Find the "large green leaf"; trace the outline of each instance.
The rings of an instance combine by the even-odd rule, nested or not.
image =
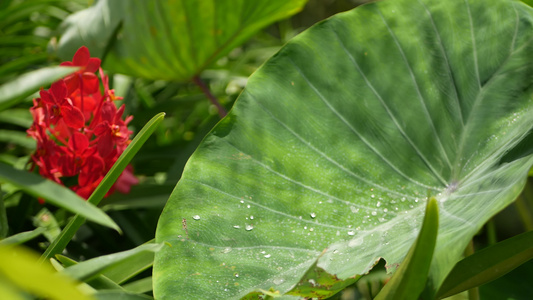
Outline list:
[[[276,21],[294,14],[302,8],[307,0],[257,0],[253,1],[241,0],[206,0],[198,1],[184,0],[146,1],[142,0],[124,1],[101,0],[94,6],[70,16],[63,25],[64,30],[58,46],[58,54],[68,60],[80,46],[85,45],[90,49],[92,54],[101,57],[105,55],[105,68],[110,71],[154,79],[180,80],[185,81],[198,74],[212,63],[242,43],[260,29]]]
[[[513,201],[522,188],[533,158],[519,151],[501,158],[524,139],[532,127],[533,39],[533,10],[520,2],[503,0],[418,0],[396,0],[372,3],[322,22],[295,38],[253,75],[229,115],[216,126],[191,158],[159,221],[155,241],[168,241],[172,246],[156,254],[154,269],[154,296],[163,299],[170,295],[181,295],[185,298],[239,298],[251,292],[273,288],[283,293],[291,289],[320,255],[317,266],[343,280],[367,272],[381,256],[386,260],[389,271],[395,270],[415,240],[421,224],[427,195],[436,197],[439,204],[439,233],[430,272],[433,287],[437,288],[460,257],[470,239],[488,219]]]

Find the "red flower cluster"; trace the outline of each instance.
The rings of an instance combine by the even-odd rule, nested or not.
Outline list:
[[[34,121],[27,133],[37,141],[37,150],[32,156],[33,164],[39,167],[39,174],[62,185],[65,178],[77,176],[77,184],[70,188],[86,200],[92,193],[115,162],[131,141],[129,137],[132,132],[127,128],[128,122],[133,118],[130,116],[123,120],[124,105],[117,109],[113,101],[121,98],[115,96],[114,91],[109,89],[108,80],[100,67],[100,59],[90,57],[89,50],[85,47],[81,47],[74,56],[72,62],[63,62],[61,66],[78,66],[80,70],[52,84],[50,90],[40,90],[40,98],[33,100],[34,105],[31,109]],[[131,166],[128,166],[108,193],[112,193],[115,189],[124,193],[128,193],[132,184],[137,184],[138,180],[134,177]],[[99,71],[105,93],[101,93],[99,78],[94,74]]]

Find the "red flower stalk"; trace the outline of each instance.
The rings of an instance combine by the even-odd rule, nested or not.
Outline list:
[[[52,84],[49,90],[40,90],[40,98],[33,99],[34,105],[30,110],[33,116],[34,122],[26,133],[37,141],[37,150],[32,156],[33,167],[37,166],[41,175],[63,185],[64,179],[77,176],[77,184],[69,187],[86,200],[92,193],[130,142],[131,131],[126,126],[132,119],[131,115],[123,120],[124,105],[117,109],[113,101],[122,98],[114,96],[114,91],[109,89],[108,79],[100,67],[100,59],[90,57],[89,50],[85,47],[81,47],[75,54],[72,62],[62,62],[62,66],[79,66],[80,70]],[[137,184],[138,180],[134,177],[132,167],[128,166],[121,175],[108,193],[112,193],[115,189],[123,193],[128,193],[132,185]],[[95,73],[98,69],[104,90],[103,95],[100,89],[100,80]]]

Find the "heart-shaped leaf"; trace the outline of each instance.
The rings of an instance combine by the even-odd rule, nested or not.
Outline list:
[[[322,22],[295,38],[253,75],[229,115],[214,128],[191,158],[159,221],[155,240],[173,245],[156,254],[154,269],[154,295],[163,299],[170,295],[182,295],[192,298],[240,298],[250,293],[273,288],[283,294],[294,286],[319,257],[317,266],[342,280],[367,272],[381,256],[392,272],[402,260],[418,235],[427,196],[435,196],[439,204],[439,233],[430,271],[433,286],[437,288],[459,258],[470,239],[488,219],[513,201],[523,186],[533,158],[530,154],[501,158],[525,138],[532,126],[533,34],[531,8],[517,1],[449,0],[395,0],[372,3]]]
[[[80,46],[85,45],[90,49],[92,54],[101,57],[106,54],[104,66],[107,70],[147,78],[186,81],[198,74],[215,61],[242,43],[263,27],[294,14],[302,9],[307,0],[271,0],[237,1],[231,0],[189,1],[183,0],[147,1],[141,0],[119,1],[101,0],[92,7],[74,14],[65,20],[63,33],[58,45],[58,54],[62,57],[69,59]]]

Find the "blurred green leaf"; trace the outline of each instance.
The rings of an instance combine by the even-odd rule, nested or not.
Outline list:
[[[67,277],[57,273],[47,265],[38,264],[38,256],[33,252],[18,246],[2,246],[0,249],[0,278],[5,278],[13,285],[23,290],[47,299],[68,300],[76,299],[79,300],[89,300],[93,298],[80,292],[76,286],[76,282]]]
[[[56,206],[64,208],[69,211],[82,216],[94,222],[119,231],[118,225],[100,209],[81,198],[71,190],[52,181],[24,170],[19,170],[0,162],[0,182],[7,182],[16,186],[30,195],[46,200],[47,202]]]
[[[496,279],[502,276],[528,261],[533,259],[533,230],[508,239],[478,251],[458,262],[448,275],[437,293],[438,298],[444,298],[458,293],[481,285]]]
[[[40,227],[33,230],[31,231],[21,232],[0,240],[0,246],[3,245],[17,245],[22,244],[37,237],[47,230],[45,229],[47,228]]]
[[[35,140],[30,137],[27,136],[26,132],[21,131],[11,130],[0,129],[0,142],[3,142],[15,144],[24,147],[28,149],[33,150],[36,148],[36,144]]]
[[[17,104],[21,100],[39,90],[39,88],[45,88],[49,85],[57,80],[74,72],[79,69],[76,67],[52,67],[44,68],[24,74],[11,81],[0,86],[0,111]]]
[[[11,109],[0,111],[0,121],[4,123],[8,123],[13,124],[20,126],[24,128],[29,128],[33,121],[33,119],[29,109],[25,108],[23,109],[19,108]]]
[[[166,113],[159,113],[152,118],[141,130],[135,137],[117,160],[109,171],[86,202],[96,205],[100,204],[99,203],[112,186],[135,155],[161,122],[162,122]],[[79,228],[85,221],[85,216],[81,215],[74,216],[63,230],[60,235],[47,249],[42,256],[43,261],[48,259],[61,252],[72,238]]]
[[[343,280],[368,272],[380,256],[387,261],[387,268],[393,268],[405,258],[420,230],[428,191],[439,201],[439,232],[429,278],[436,290],[463,253],[463,249],[490,218],[514,201],[522,189],[533,160],[532,154],[502,162],[502,157],[522,141],[533,128],[533,56],[533,9],[520,2],[508,0],[390,0],[371,3],[323,21],[293,39],[251,76],[228,116],[217,124],[191,157],[159,220],[155,241],[167,241],[173,245],[156,253],[154,265],[154,294],[157,299],[185,292],[191,297],[238,299],[253,290],[274,288],[282,294],[292,289],[320,256],[317,266]]]
[[[377,300],[404,300],[410,299],[417,300],[424,289],[428,276],[438,234],[439,218],[439,213],[438,204],[436,198],[432,197],[428,201],[421,230],[415,242],[402,262],[399,268],[388,282],[374,299]]]
[[[157,252],[166,245],[162,243],[160,244],[145,244],[130,250],[103,256],[87,260],[65,268],[63,272],[73,278],[85,281],[94,278],[95,276],[105,274],[106,272],[110,272],[115,268],[119,267],[123,263],[129,263],[136,264],[137,259],[145,252],[150,252],[152,253]],[[130,274],[120,274],[126,276]]]
[[[50,243],[61,233],[61,229],[56,219],[52,213],[46,208],[42,208],[33,218],[33,222],[34,226],[46,229],[43,234]]]
[[[84,45],[88,47],[92,54],[101,57],[105,56],[104,68],[111,71],[146,78],[187,81],[246,40],[262,28],[276,21],[290,16],[301,10],[307,0],[297,0],[293,1],[275,0],[238,1],[230,0],[204,1],[188,1],[184,0],[174,1],[145,1],[141,0],[123,1],[102,0],[97,2],[94,6],[70,16],[63,25],[63,32],[58,45],[58,55],[68,60],[80,46]]]

